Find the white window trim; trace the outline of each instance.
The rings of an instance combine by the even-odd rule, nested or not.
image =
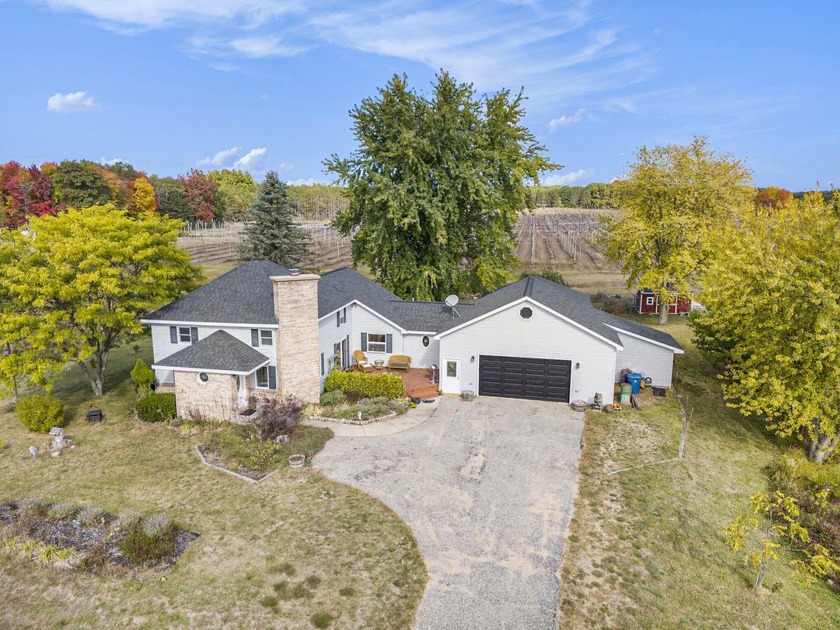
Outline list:
[[[269,329],[258,329],[258,338],[260,347],[269,346],[269,347],[274,345],[274,339],[273,330]],[[266,332],[271,340],[267,343],[264,342],[263,336]]]
[[[387,353],[387,333],[367,333],[367,352],[374,353],[379,353],[383,354]],[[372,336],[382,337],[382,341],[371,341]],[[372,348],[372,345],[377,347],[381,346],[381,350]]]
[[[192,341],[191,326],[177,326],[177,345],[191,345]],[[185,330],[187,339],[184,342],[183,336]]]
[[[270,389],[270,385],[269,370],[268,365],[255,369],[254,376],[255,389],[263,389],[267,390]],[[260,385],[260,380],[259,373],[264,370],[265,372],[265,385]]]
[[[645,300],[645,304],[649,306],[655,305],[654,304],[654,297],[652,296],[646,296]]]

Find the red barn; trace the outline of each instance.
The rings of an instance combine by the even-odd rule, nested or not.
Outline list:
[[[639,314],[660,314],[658,295],[652,289],[646,289],[637,291],[635,299],[635,308]],[[675,293],[671,293],[672,301],[668,307],[668,314],[684,315],[691,313],[692,301],[691,297],[679,296]]]

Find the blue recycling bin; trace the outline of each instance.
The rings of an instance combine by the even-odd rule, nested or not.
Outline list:
[[[640,394],[641,383],[643,378],[641,374],[637,373],[631,373],[627,375],[627,381],[631,384],[632,388],[632,394]]]

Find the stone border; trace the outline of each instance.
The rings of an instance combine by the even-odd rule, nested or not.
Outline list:
[[[208,462],[205,458],[198,445],[196,443],[195,449],[203,464],[207,466],[221,471],[254,484],[259,484],[281,470],[283,468],[278,468],[270,472],[258,479],[254,479],[218,465]]]
[[[383,416],[363,420],[327,417],[323,416],[313,416],[305,418],[305,420],[310,420],[335,423],[337,424],[366,425],[380,421],[396,417],[403,414],[399,414],[396,412],[391,412]]]

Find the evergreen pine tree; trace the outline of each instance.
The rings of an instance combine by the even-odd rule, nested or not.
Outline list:
[[[312,263],[312,255],[309,249],[310,237],[305,231],[294,223],[287,185],[280,181],[276,172],[269,171],[246,217],[245,234],[246,240],[242,254],[243,260],[266,259],[289,268],[305,266]]]

